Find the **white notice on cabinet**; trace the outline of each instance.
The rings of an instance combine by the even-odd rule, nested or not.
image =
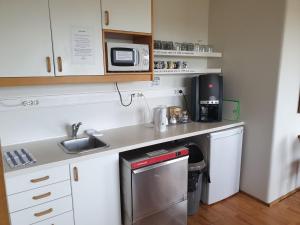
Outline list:
[[[72,30],[72,63],[75,64],[87,64],[92,65],[90,64],[95,64],[95,59],[94,42],[94,38],[95,36],[91,28],[87,27],[73,27]]]

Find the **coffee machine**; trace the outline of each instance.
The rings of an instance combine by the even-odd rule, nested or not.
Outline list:
[[[192,113],[191,111],[193,121],[202,122],[215,122],[222,121],[222,116],[223,94],[223,77],[219,74],[205,74],[207,75],[202,75],[192,78],[192,92],[191,96],[192,106]]]

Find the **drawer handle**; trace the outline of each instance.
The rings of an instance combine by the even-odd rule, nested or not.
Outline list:
[[[50,177],[48,176],[44,176],[46,177],[43,177],[35,179],[30,180],[31,183],[37,183],[48,180]]]
[[[105,11],[105,25],[108,26],[109,24],[109,11]]]
[[[39,217],[44,216],[53,212],[53,208],[50,208],[50,209],[40,212],[34,214],[35,217]]]
[[[41,194],[43,195],[33,196],[32,198],[33,200],[37,200],[45,198],[51,196],[51,192],[47,192],[49,193]]]
[[[47,71],[49,74],[51,71],[51,59],[48,55],[48,57],[46,57]]]
[[[63,71],[62,58],[63,57],[58,56],[60,57],[57,57],[58,68],[58,72],[62,72]]]
[[[79,180],[78,169],[79,168],[75,167],[73,168],[74,180],[76,182],[80,181]]]

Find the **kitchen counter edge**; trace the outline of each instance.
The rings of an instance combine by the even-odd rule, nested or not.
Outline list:
[[[223,122],[210,124],[196,123],[182,124],[174,126],[170,126],[167,132],[163,133],[156,133],[153,128],[150,128],[143,125],[138,125],[112,129],[103,131],[104,136],[99,138],[105,141],[110,144],[110,147],[105,150],[98,150],[92,151],[82,154],[77,154],[73,155],[64,153],[57,143],[67,138],[65,137],[56,138],[39,141],[31,142],[3,147],[3,151],[6,151],[21,148],[26,148],[36,157],[37,163],[31,166],[26,167],[10,168],[5,161],[4,164],[4,171],[6,178],[20,175],[37,171],[65,165],[99,157],[106,155],[113,154],[162,143],[196,136],[233,128],[246,125],[241,121],[237,122],[231,121],[221,121]],[[124,133],[127,129],[129,134],[132,131],[136,131],[138,136],[144,129],[145,135],[150,134],[147,140],[138,141],[139,137],[136,137],[136,140],[132,140],[127,143],[121,143],[122,141],[117,144],[109,143],[113,141],[114,137],[114,133]],[[31,151],[31,149],[39,149],[39,151],[35,150]],[[154,138],[151,138],[152,134]],[[116,140],[117,143],[120,140]],[[145,139],[145,137],[140,138]],[[199,129],[197,130],[198,125]]]

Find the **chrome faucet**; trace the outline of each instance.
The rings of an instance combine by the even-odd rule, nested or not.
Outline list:
[[[80,127],[82,124],[80,121],[79,123],[75,124],[77,123],[73,124],[72,123],[71,129],[72,127],[72,136],[70,137],[75,138],[77,138],[78,131]]]

